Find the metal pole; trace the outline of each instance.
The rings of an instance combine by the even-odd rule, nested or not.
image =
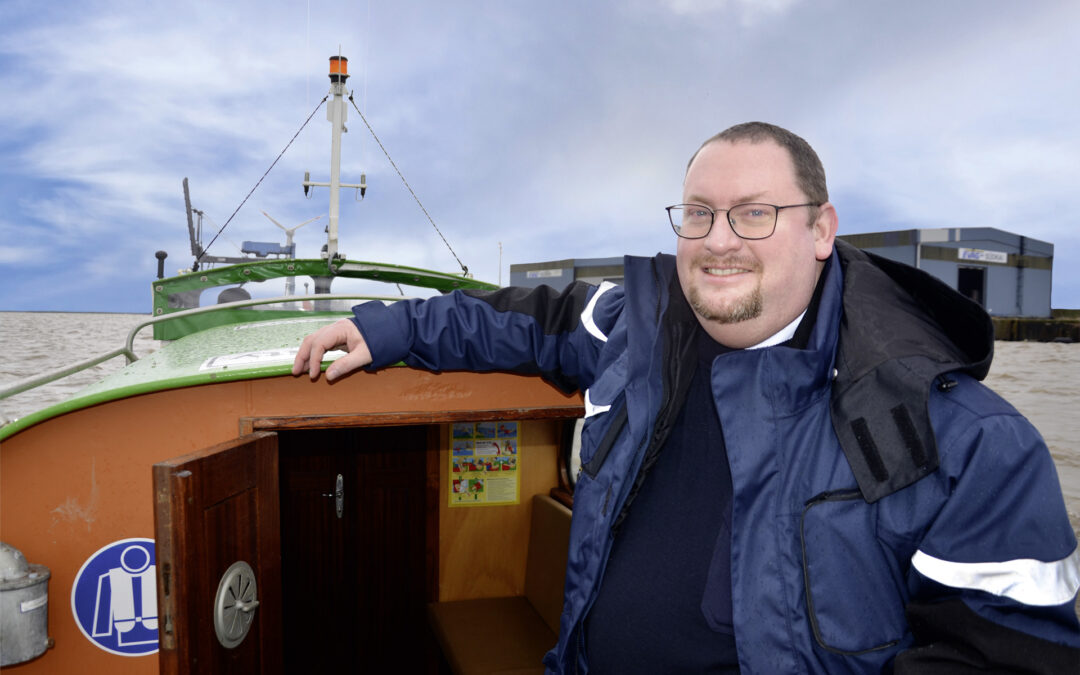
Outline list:
[[[332,123],[332,146],[330,172],[330,191],[328,237],[327,255],[329,265],[333,266],[338,253],[339,194],[340,180],[341,134],[346,132],[345,123],[347,116],[347,110],[345,104],[346,92],[345,81],[348,76],[344,69],[348,60],[338,54],[337,61],[338,72],[334,72],[333,63],[330,74],[332,99],[327,110],[327,119]]]
[[[285,296],[293,296],[295,293],[295,276],[290,276],[286,278]],[[288,248],[292,246],[293,242],[293,236],[295,228],[292,230],[286,230],[287,238],[286,247]],[[295,259],[295,251],[288,257]]]

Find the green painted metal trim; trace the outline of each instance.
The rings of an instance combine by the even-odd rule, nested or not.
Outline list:
[[[256,260],[153,281],[155,286],[163,286],[166,292],[177,292],[247,281],[260,281],[291,276],[337,276],[379,280],[420,286],[448,291],[459,288],[498,289],[497,285],[457,275],[407,266],[384,263],[342,260],[330,268],[323,259],[276,259],[272,260]]]
[[[162,316],[187,309],[191,306],[176,297],[226,285],[249,282],[261,282],[273,279],[298,276],[355,278],[388,282],[449,292],[458,289],[497,290],[498,285],[461,276],[401,265],[345,260],[338,261],[331,268],[323,259],[273,259],[248,262],[152,281],[153,316]],[[249,321],[313,315],[296,310],[263,310],[259,313],[246,310],[234,310],[209,318],[205,316],[181,321],[156,324],[154,328],[154,338],[160,340],[173,340],[198,330],[215,326]],[[304,296],[296,296],[296,303],[305,300]]]
[[[358,261],[343,260],[332,268],[328,268],[326,260],[318,259],[279,259],[237,264],[179,276],[156,280],[152,283],[155,313],[160,308],[165,313],[178,310],[168,306],[168,295],[243,282],[256,282],[292,276],[326,277],[331,276],[376,280],[435,289],[446,292],[458,289],[496,290],[500,286],[461,276],[406,266]]]
[[[329,324],[342,315],[314,316],[308,313],[298,320],[274,320],[211,328],[167,344],[82,390],[70,398],[48,407],[25,415],[0,428],[0,441],[36,424],[57,416],[95,405],[147,393],[215,383],[273,377],[291,373],[291,362],[254,363],[202,371],[202,366],[208,358],[255,352],[297,348],[304,337],[319,326]],[[323,368],[327,367],[331,361],[324,361]]]
[[[160,380],[146,381],[131,385],[85,394],[78,394],[71,398],[54,405],[24,416],[0,428],[0,443],[25,429],[57,416],[99,404],[148,393],[223,382],[264,378],[291,374],[291,364],[275,364],[264,366],[230,371],[210,372]],[[322,370],[329,366],[331,362],[323,362]]]

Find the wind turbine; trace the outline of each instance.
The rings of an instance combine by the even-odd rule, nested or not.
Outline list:
[[[293,236],[296,230],[305,225],[320,219],[321,215],[310,219],[292,228],[287,228],[277,221],[266,212],[262,211],[263,215],[269,219],[274,224],[284,231],[287,235],[286,248],[291,251],[289,258],[295,258],[295,250],[293,247]],[[286,295],[289,296],[293,295],[295,290],[295,278],[290,276],[286,281]]]

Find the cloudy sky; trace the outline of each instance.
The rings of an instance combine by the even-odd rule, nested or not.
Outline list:
[[[358,105],[456,252],[478,279],[508,282],[510,263],[675,250],[662,207],[679,201],[684,163],[703,139],[736,122],[759,119],[786,126],[809,140],[824,160],[842,234],[914,227],[996,227],[1054,243],[1053,307],[1080,307],[1080,207],[1076,204],[1080,171],[1080,2],[812,0],[396,0],[392,2],[297,0],[186,2],[182,0],[3,0],[0,17],[0,310],[148,311],[156,250],[166,250],[168,274],[192,264],[180,181],[189,178],[194,206],[206,213],[204,244],[225,222],[327,93],[327,58],[342,49]],[[350,259],[389,261],[453,272],[460,269],[352,109],[343,147],[342,180],[353,183],[365,171],[369,188],[364,202],[342,191],[341,249]],[[304,173],[327,180],[330,130],[321,108],[209,252],[237,256],[243,240],[284,241],[260,210],[290,226],[327,212],[326,189],[305,200],[300,184]],[[325,240],[324,218],[296,234],[300,257],[314,257]]]

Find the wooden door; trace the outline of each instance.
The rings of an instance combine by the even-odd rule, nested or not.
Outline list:
[[[287,672],[431,672],[439,650],[430,638],[425,603],[435,599],[438,468],[433,427],[405,426],[280,431],[280,452],[284,633],[289,636],[284,658]],[[343,496],[340,516],[336,508],[337,476],[342,476]]]
[[[362,486],[358,503],[358,565],[362,575],[359,587],[359,606],[366,608],[361,653],[371,672],[431,672],[438,648],[430,638],[426,612],[427,602],[436,600],[438,453],[425,451],[429,441],[429,430],[424,427],[385,427],[364,430],[357,456],[358,481]]]
[[[281,581],[277,435],[271,432],[260,432],[154,465],[155,528],[160,622],[160,672],[165,673],[251,673],[272,674],[282,672]],[[216,600],[223,575],[238,561],[247,562],[257,583],[257,607],[249,603],[229,606],[224,616],[250,621],[247,635],[230,649],[221,644],[215,625]],[[250,599],[249,575],[229,578],[241,580],[245,599]]]

